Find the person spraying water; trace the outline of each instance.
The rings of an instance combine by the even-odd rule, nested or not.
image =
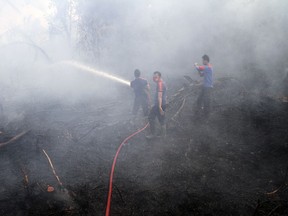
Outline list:
[[[142,107],[143,113],[145,117],[147,117],[149,113],[150,105],[150,89],[149,84],[147,80],[141,77],[141,73],[139,69],[136,69],[134,72],[135,79],[133,81],[132,80],[130,85],[131,87],[134,91],[135,97],[134,101],[133,110],[132,112],[135,117],[140,107],[141,105]]]

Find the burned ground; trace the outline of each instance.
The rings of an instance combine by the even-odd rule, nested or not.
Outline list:
[[[287,169],[288,141],[288,106],[273,98],[247,90],[241,81],[231,78],[219,79],[215,87],[213,97],[213,111],[207,120],[193,114],[193,106],[199,88],[194,84],[184,81],[185,87],[179,91],[180,86],[170,88],[170,104],[167,112],[168,120],[168,134],[165,139],[145,140],[145,132],[138,135],[125,144],[119,156],[115,171],[111,215],[118,215],[272,215],[288,215]],[[126,105],[131,98],[123,99],[125,97],[99,103],[99,101],[88,101],[67,105],[56,102],[27,104],[20,107],[22,119],[15,121],[7,121],[3,120],[1,142],[5,142],[23,131],[29,131],[18,139],[0,148],[0,168],[1,172],[0,199],[0,215],[104,215],[108,188],[108,182],[113,156],[123,139],[144,125],[143,119],[133,120],[129,113],[130,107]],[[42,149],[48,153],[63,184],[63,188],[59,187]],[[47,185],[54,186],[55,192],[47,193]]]

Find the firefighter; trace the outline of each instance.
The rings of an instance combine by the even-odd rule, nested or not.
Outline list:
[[[146,137],[149,139],[155,137],[155,119],[157,118],[161,126],[161,131],[160,136],[165,137],[166,135],[166,124],[165,119],[166,99],[166,92],[167,90],[165,82],[162,80],[161,73],[157,71],[153,73],[153,80],[156,84],[156,91],[154,101],[154,105],[150,111],[148,118],[150,126],[150,130],[151,134]]]
[[[204,65],[200,66],[196,63],[195,62],[195,66],[198,72],[201,77],[204,77],[203,84],[198,97],[197,102],[197,108],[196,113],[198,114],[202,109],[204,112],[204,117],[208,117],[210,113],[211,109],[210,100],[211,102],[211,94],[213,87],[213,70],[212,65],[208,62],[210,61],[209,56],[205,54],[202,58],[203,62],[203,64]]]
[[[144,116],[147,117],[149,113],[150,105],[150,100],[149,85],[147,80],[141,77],[141,73],[140,70],[136,69],[134,72],[135,79],[130,83],[131,88],[134,90],[135,98],[134,100],[133,111],[132,110],[133,115],[137,115],[138,111],[141,105],[143,112]]]

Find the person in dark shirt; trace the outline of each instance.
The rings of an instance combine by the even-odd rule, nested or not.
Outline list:
[[[131,88],[134,90],[135,98],[134,100],[133,111],[134,116],[135,114],[136,116],[141,105],[143,110],[144,116],[148,116],[150,107],[149,85],[146,79],[141,78],[141,74],[140,70],[136,69],[134,72],[135,79],[130,83]]]
[[[203,66],[199,66],[196,62],[195,65],[195,66],[201,77],[204,77],[203,85],[197,100],[197,112],[203,108],[204,112],[204,114],[207,118],[210,113],[210,106],[211,94],[213,87],[213,70],[212,66],[209,62],[210,60],[208,55],[204,55],[202,58],[203,62]]]
[[[161,73],[159,71],[155,71],[153,75],[153,80],[156,84],[156,91],[154,101],[154,105],[151,110],[149,114],[148,119],[149,121],[151,134],[146,137],[149,138],[153,138],[155,135],[155,120],[157,116],[159,122],[161,126],[161,133],[160,135],[164,137],[166,136],[166,126],[165,117],[166,101],[167,95],[166,97],[166,92],[167,90],[165,82],[163,81],[161,77]]]

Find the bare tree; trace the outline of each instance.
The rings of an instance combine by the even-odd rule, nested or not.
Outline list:
[[[75,9],[77,5],[77,1],[75,0],[51,0],[51,8],[53,8],[55,12],[54,13],[49,19],[50,37],[54,35],[63,35],[68,41],[70,45],[72,44],[73,30],[73,26],[74,22],[76,19]]]

